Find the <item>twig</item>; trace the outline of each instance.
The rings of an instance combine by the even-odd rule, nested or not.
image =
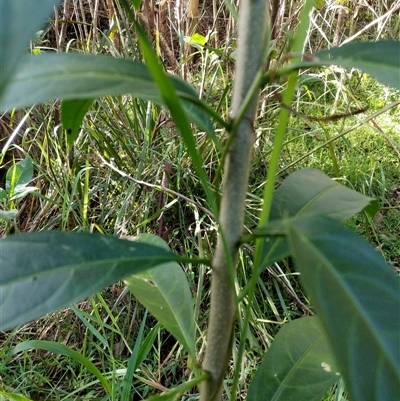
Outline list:
[[[168,189],[169,185],[169,178],[171,173],[172,167],[172,162],[165,162],[163,172],[161,186],[164,189]],[[164,211],[162,211],[157,221],[159,224],[158,235],[166,241],[168,236],[169,230],[164,227]],[[167,203],[167,195],[165,192],[161,192],[158,204],[158,210],[162,210]]]

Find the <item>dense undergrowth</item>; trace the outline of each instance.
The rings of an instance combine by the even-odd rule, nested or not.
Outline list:
[[[17,218],[0,226],[3,234],[53,229],[60,230],[97,232],[120,236],[134,236],[144,232],[160,234],[177,253],[201,257],[213,254],[217,234],[216,225],[199,180],[171,119],[164,109],[147,102],[123,96],[102,98],[95,102],[85,119],[79,138],[72,149],[67,149],[63,132],[59,124],[59,103],[48,104],[2,118],[2,139],[3,147],[23,116],[27,116],[13,142],[2,154],[2,187],[5,182],[5,172],[16,160],[31,157],[35,170],[34,184],[41,196],[28,195],[13,206],[18,210]],[[351,219],[348,224],[375,245],[396,272],[400,271],[400,114],[396,92],[375,82],[372,78],[359,72],[334,68],[305,71],[299,82],[291,120],[281,157],[278,181],[301,167],[316,167],[348,187],[379,200],[380,210],[374,220],[362,214]],[[1,333],[1,389],[14,391],[34,400],[105,400],[102,388],[77,360],[42,351],[27,352],[11,357],[7,352],[13,345],[28,339],[52,340],[72,347],[107,372],[117,391],[123,391],[120,379],[135,345],[143,359],[134,376],[131,399],[140,400],[190,379],[191,372],[186,368],[187,356],[170,335],[139,305],[122,285],[115,285],[90,299],[10,332]],[[241,371],[240,385],[243,392],[261,357],[282,325],[289,320],[312,313],[313,308],[302,289],[290,259],[269,267],[259,278],[257,294],[252,309],[247,348]],[[110,16],[103,11],[96,36],[90,7],[86,4],[85,10],[73,9],[63,43],[53,43],[60,33],[52,22],[32,45],[32,52],[59,50],[97,52],[132,58],[141,58],[127,19],[116,0],[114,28],[104,27]],[[398,16],[390,2],[377,2],[372,6],[340,6],[334,1],[327,1],[321,10],[314,10],[306,52],[311,53],[332,44],[336,33],[336,16],[343,11],[358,18],[348,18],[340,29],[339,44],[360,33],[356,39],[397,38],[400,30]],[[233,19],[226,10],[220,13],[220,21],[219,50],[198,46],[192,59],[186,60],[174,72],[181,74],[223,115],[228,116],[235,41]],[[256,228],[262,197],[262,191],[280,106],[281,83],[277,80],[263,91],[257,115],[256,134],[245,221],[246,229]],[[208,307],[209,273],[207,267],[186,265],[185,270],[189,278],[196,305],[195,311],[200,351],[203,347]],[[216,197],[220,195],[221,154],[202,132],[196,132],[197,142]],[[285,27],[295,29],[298,10],[290,3],[275,38],[275,51],[283,55],[288,52],[290,36]],[[250,275],[252,244],[247,244],[240,253],[237,285],[244,288]],[[171,47],[178,62],[183,50],[170,21]],[[347,399],[340,382],[326,395],[326,400]],[[389,17],[367,29],[367,25],[389,11]],[[209,19],[200,23],[204,37],[211,26]],[[188,394],[186,400],[197,400],[196,394]],[[224,132],[219,130],[220,141],[225,141]],[[167,67],[171,68],[167,57],[162,54]]]

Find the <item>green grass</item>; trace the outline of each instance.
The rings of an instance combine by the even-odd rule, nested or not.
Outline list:
[[[120,236],[134,236],[143,232],[158,233],[160,216],[163,211],[167,242],[175,252],[193,256],[211,256],[216,244],[216,222],[197,205],[211,210],[204,189],[174,124],[164,109],[125,96],[104,98],[96,101],[86,118],[81,135],[72,150],[68,150],[57,117],[58,103],[35,107],[28,120],[28,127],[17,146],[33,158],[37,178],[34,183],[40,189],[41,197],[27,196],[16,206],[20,212],[17,220],[10,225],[1,224],[2,233],[51,229],[98,232]],[[144,358],[133,374],[129,400],[140,400],[189,380],[192,372],[187,368],[187,356],[174,340],[120,285],[116,284],[76,306],[80,312],[66,309],[7,333],[1,333],[0,390],[21,394],[33,400],[121,400],[125,370],[136,351]],[[365,113],[331,122],[314,121],[292,116],[280,161],[278,183],[291,172],[304,167],[315,167],[347,186],[380,201],[380,212],[373,221],[360,214],[346,223],[372,242],[396,271],[400,270],[400,114],[398,106],[380,115],[373,121],[362,123],[367,116],[396,100],[397,93],[358,73],[349,75],[327,70],[318,72],[318,79],[298,87],[295,109],[305,116],[321,118],[369,106]],[[282,324],[312,311],[312,306],[303,291],[291,260],[285,260],[268,268],[260,277],[251,315],[245,354],[241,368],[240,390],[243,395],[254,370]],[[247,201],[246,229],[257,225],[265,179],[279,111],[277,100],[265,89],[260,104],[264,105],[258,116],[256,128],[257,135]],[[210,103],[227,117],[230,92],[225,99],[222,92],[232,83],[232,71],[222,58],[218,63],[199,64],[199,71],[193,70],[188,78]],[[24,351],[14,356],[8,355],[11,347],[30,339],[52,340],[67,345],[95,364],[111,383],[114,392],[108,396],[95,377],[74,360],[41,350]],[[209,298],[210,272],[206,267],[186,265],[184,269],[188,275],[194,299],[199,353],[203,354]],[[212,183],[221,164],[221,155],[202,132],[194,132],[207,176]],[[240,253],[237,286],[243,289],[251,274],[252,243]],[[173,164],[167,187],[192,201],[170,194],[160,210],[160,187],[166,161]],[[136,38],[126,30],[125,55],[137,52],[130,44]],[[18,152],[15,145],[6,153],[7,169]],[[326,400],[338,400],[343,389],[331,391]],[[106,162],[143,184],[133,182],[109,167]],[[346,130],[350,131],[327,146],[320,146]],[[225,385],[229,389],[234,369],[228,373]],[[187,400],[197,400],[195,388]],[[216,181],[214,191],[218,194],[222,188]],[[237,313],[242,317],[245,301]],[[234,362],[238,339],[234,344]],[[226,140],[223,133],[218,133],[222,141]],[[351,130],[358,121],[363,124]]]

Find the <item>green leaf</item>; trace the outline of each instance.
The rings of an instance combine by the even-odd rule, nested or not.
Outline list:
[[[292,321],[281,328],[267,352],[253,379],[250,384],[247,401],[281,401],[285,400],[308,401],[320,401],[332,385],[337,381],[339,376],[334,358],[318,318],[314,317],[304,317],[299,319]]]
[[[391,86],[400,90],[400,81],[399,77],[400,65],[400,59],[399,55],[400,41],[378,41],[376,42],[367,42],[349,43],[339,47],[321,51],[314,55],[325,65],[333,64],[348,68],[356,68],[362,70],[386,85]]]
[[[25,234],[13,235],[0,240],[0,264],[1,268],[0,285],[0,307],[1,311],[0,330],[5,330],[38,318],[45,314],[79,301],[91,295],[109,285],[132,274],[140,272],[163,263],[180,258],[166,249],[151,245],[127,241],[95,234],[81,233],[39,232]]]
[[[218,221],[218,212],[215,197],[211,190],[208,177],[205,171],[202,158],[198,150],[196,138],[194,136],[187,118],[184,112],[179,98],[179,94],[173,81],[169,76],[165,74],[157,56],[156,56],[148,39],[142,27],[133,19],[139,37],[140,43],[145,59],[155,83],[159,89],[164,101],[168,108],[181,135],[204,190],[212,211]],[[217,146],[219,146],[218,141],[215,141]]]
[[[315,0],[315,8],[318,10],[322,9],[323,5],[324,7],[325,0]]]
[[[179,264],[175,262],[169,262],[157,266],[144,272],[133,275],[125,279],[125,282],[132,293],[149,311],[186,349],[191,357],[196,358],[195,343],[195,333],[193,311],[193,302],[189,285],[185,274]],[[168,245],[159,237],[144,234],[137,237],[134,242],[149,244],[168,250]]]
[[[285,217],[307,215],[323,215],[341,222],[364,210],[373,217],[380,207],[377,200],[368,197],[346,187],[331,179],[319,170],[310,168],[305,168],[294,173],[284,180],[282,184],[276,192],[273,203],[271,213],[271,220]]]
[[[0,6],[0,66],[1,70],[0,77],[0,96],[10,80],[18,66],[20,58],[29,47],[29,41],[44,23],[46,18],[52,13],[54,4],[59,2],[56,0],[41,0],[39,8],[36,2],[31,2],[24,0],[14,0],[10,1],[2,0]],[[17,29],[17,27],[23,27],[23,29]],[[0,97],[0,106],[1,104],[1,95]]]
[[[9,199],[12,200],[18,199],[22,198],[28,194],[30,194],[41,195],[37,192],[35,192],[39,189],[37,187],[21,185],[19,185],[14,188],[14,192],[12,197]]]
[[[287,224],[290,246],[301,273],[301,278],[315,306],[335,355],[353,401],[384,401],[397,399],[400,392],[400,349],[399,345],[400,309],[400,291],[399,280],[390,267],[385,263],[380,254],[361,238],[334,220],[315,216],[289,220]]]
[[[17,216],[18,212],[18,210],[13,209],[11,210],[7,210],[9,211],[4,210],[0,210],[0,220],[8,221],[12,220]]]
[[[184,37],[184,41],[199,50],[202,50],[205,45],[207,42],[207,38],[204,36],[198,33],[195,33],[191,36],[186,36]]]
[[[134,5],[134,8],[137,12],[140,8],[141,4],[141,0],[131,0],[133,5]]]
[[[280,236],[276,238],[272,232],[270,237],[267,237],[264,242],[262,248],[262,261],[260,265],[261,269],[273,263],[281,260],[290,256],[290,250],[286,238]],[[266,230],[269,234],[269,229],[270,225],[268,225]],[[279,228],[280,233],[282,228],[280,223]]]
[[[73,359],[81,365],[83,366],[98,379],[106,391],[110,394],[112,393],[111,385],[92,362],[82,355],[80,352],[73,350],[69,347],[63,344],[51,341],[35,340],[31,340],[29,341],[25,341],[19,344],[13,348],[12,353],[15,354],[22,351],[33,349],[42,349],[50,352],[69,357]]]
[[[155,340],[156,335],[159,331],[159,323],[154,327],[143,341],[144,330],[146,326],[148,311],[145,311],[144,315],[135,339],[135,343],[131,354],[128,360],[127,366],[126,373],[122,381],[120,396],[120,401],[130,401],[131,397],[130,395],[132,387],[133,377],[136,370],[144,360],[151,348]]]
[[[0,202],[5,201],[7,201],[8,197],[8,193],[5,189],[1,188],[0,189]]]
[[[27,157],[25,159],[20,161],[16,163],[7,171],[6,178],[6,190],[11,198],[15,193],[20,193],[33,178],[33,166],[31,158]]]
[[[78,136],[79,132],[83,119],[93,103],[94,99],[81,99],[77,100],[63,100],[61,103],[61,121],[63,126],[67,133],[67,141],[69,145],[72,145]]]
[[[265,228],[266,231],[285,232],[284,222],[284,218],[293,217],[323,215],[341,222],[364,210],[373,217],[379,208],[379,204],[377,200],[368,197],[346,187],[333,180],[317,169],[305,168],[292,174],[284,180],[274,195],[271,213],[271,221]],[[289,247],[285,238],[268,238],[263,247],[263,266],[286,257],[290,254]]]
[[[174,387],[174,388],[163,393],[158,395],[154,395],[149,397],[144,401],[176,401],[182,398],[181,396],[185,393],[187,393],[196,386],[199,386],[200,383],[208,378],[208,374],[202,374],[194,378],[179,385]]]
[[[82,311],[78,308],[71,304],[69,307],[82,322],[86,327],[91,334],[101,343],[104,348],[108,348],[110,347],[108,342],[106,338],[94,327],[90,321],[85,315],[92,317],[92,316]]]
[[[0,110],[27,107],[35,104],[57,99],[72,100],[97,98],[102,96],[127,94],[159,104],[164,105],[164,101],[146,66],[140,62],[97,55],[87,55],[70,53],[54,54],[49,53],[40,55],[27,55],[21,59],[19,68],[10,83],[4,95]],[[183,106],[190,119],[215,139],[215,133],[211,121],[203,110],[197,94],[191,86],[176,76],[169,74],[170,79],[179,97],[183,99]]]
[[[5,400],[18,401],[33,401],[19,394],[10,393],[8,392],[0,391],[0,396],[5,397]]]
[[[312,59],[308,58],[300,62],[296,61],[288,66],[281,69],[278,75],[281,75],[297,69],[333,65],[337,65],[349,69],[356,68],[369,74],[376,79],[384,84],[400,90],[400,81],[399,77],[400,61],[399,53],[400,41],[388,40],[387,41],[367,42],[358,42],[345,44],[339,47],[332,48],[328,50],[323,50],[313,55]]]
[[[190,43],[191,44],[193,43],[198,44],[202,46],[204,46],[207,42],[207,38],[204,36],[198,33],[194,33],[190,38],[189,44]]]

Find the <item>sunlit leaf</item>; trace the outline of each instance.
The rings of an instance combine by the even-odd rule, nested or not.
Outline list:
[[[190,38],[190,43],[195,43],[200,45],[203,46],[207,43],[207,38],[204,36],[198,33],[194,33]]]
[[[200,50],[204,47],[207,42],[207,38],[204,36],[198,33],[195,33],[191,36],[185,36],[184,39],[185,42]]]
[[[285,217],[305,215],[322,215],[333,218],[338,221],[344,221],[360,211],[364,210],[372,216],[376,213],[379,208],[377,200],[370,198],[340,184],[327,176],[319,170],[310,168],[305,168],[294,173],[284,180],[282,184],[276,192],[271,212],[271,220]]]
[[[324,7],[325,1],[326,0],[315,0],[315,8],[318,10],[322,9],[323,5]]]

